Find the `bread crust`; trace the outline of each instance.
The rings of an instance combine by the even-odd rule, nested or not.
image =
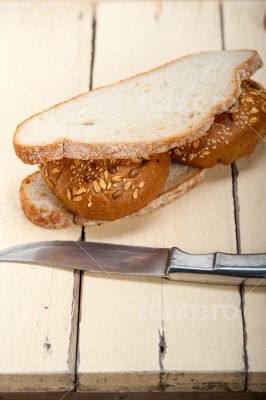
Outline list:
[[[246,80],[242,86],[242,92],[238,101],[231,112],[227,112],[217,115],[212,126],[205,135],[193,142],[180,147],[173,150],[171,155],[172,161],[190,166],[205,168],[209,168],[220,163],[227,165],[240,158],[249,155],[254,151],[256,146],[266,135],[266,90],[259,84],[250,80]]]
[[[62,159],[63,157],[85,159],[125,158],[126,159],[140,157],[156,153],[163,153],[175,147],[181,146],[190,141],[196,140],[204,134],[209,128],[213,122],[215,115],[220,113],[232,106],[234,99],[238,97],[240,93],[242,80],[246,79],[252,75],[256,70],[262,66],[262,61],[256,51],[251,51],[252,53],[248,59],[237,67],[233,73],[232,80],[234,84],[234,88],[231,94],[222,101],[216,104],[208,114],[194,130],[187,131],[186,133],[178,137],[174,135],[164,140],[161,140],[138,143],[129,142],[123,144],[114,142],[110,143],[100,143],[91,144],[65,139],[47,145],[39,146],[30,146],[19,143],[19,134],[24,125],[31,119],[43,114],[46,110],[32,116],[18,125],[14,135],[13,143],[17,156],[24,162],[30,164],[42,163],[51,160]],[[60,107],[61,105],[81,96],[87,95],[87,92],[55,105],[49,109]],[[151,71],[147,71],[106,87],[114,86],[133,78],[137,76],[141,76]],[[173,60],[161,66],[150,70],[155,71],[177,60]],[[91,91],[93,92],[105,89],[103,88],[98,88]],[[193,56],[189,55],[180,59],[192,57]]]
[[[20,189],[20,201],[21,207],[25,214],[28,219],[33,223],[44,228],[55,229],[61,229],[70,226],[73,222],[73,213],[65,208],[61,207],[62,208],[51,207],[49,211],[47,208],[41,207],[28,195],[27,190],[27,186],[33,183],[34,179],[41,173],[38,171],[28,176],[22,181]],[[51,191],[50,196],[54,196]],[[48,194],[49,197],[49,191]]]
[[[69,159],[65,158],[59,161],[51,161],[41,165],[41,172],[44,179],[52,190],[59,198],[65,206],[76,214],[94,220],[108,220],[113,221],[134,213],[143,208],[153,200],[161,191],[168,176],[170,160],[170,157],[168,153],[152,155],[148,159],[118,160],[91,160],[83,161],[76,159]]]
[[[44,212],[38,206],[35,202],[26,192],[26,182],[31,182],[33,177],[37,175],[41,177],[41,172],[39,171],[25,178],[22,182],[20,190],[20,196],[21,206],[27,218],[33,223],[41,227],[52,229],[60,229],[64,227],[70,226],[73,222],[78,225],[93,225],[101,223],[106,223],[106,221],[93,221],[86,218],[75,215],[70,211],[66,209],[58,211],[57,209],[52,209],[50,213]],[[130,218],[149,213],[164,205],[168,204],[176,198],[186,193],[201,181],[204,176],[205,170],[195,168],[189,170],[183,177],[183,178],[174,183],[174,181],[163,190],[161,194],[143,209],[134,214],[130,215],[125,218]],[[46,186],[47,196],[52,198],[54,195],[50,190],[48,186]]]

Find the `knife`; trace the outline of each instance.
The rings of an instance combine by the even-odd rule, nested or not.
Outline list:
[[[266,285],[266,254],[233,255],[219,252],[206,254],[191,254],[184,252],[177,248],[157,248],[78,241],[43,241],[14,246],[0,251],[0,261],[33,264],[68,268],[81,270],[93,273],[104,273],[108,275],[116,274],[157,277],[180,281],[208,283],[235,284]]]

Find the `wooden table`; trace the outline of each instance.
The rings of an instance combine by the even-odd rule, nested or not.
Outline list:
[[[266,291],[262,288],[219,287],[142,279],[112,278],[44,267],[0,264],[0,314],[1,320],[0,361],[0,392],[41,391],[115,392],[184,391],[266,391]],[[82,234],[81,228],[76,226],[60,231],[50,231],[33,226],[22,214],[19,207],[18,191],[21,179],[36,167],[25,166],[16,158],[12,146],[12,135],[17,124],[26,117],[62,100],[94,87],[113,82],[185,54],[214,49],[257,48],[266,63],[265,1],[123,1],[107,1],[96,4],[84,0],[0,1],[0,25],[1,171],[0,178],[2,198],[0,202],[1,248],[29,241],[55,239],[77,240]],[[266,251],[266,145],[262,143],[254,155],[227,167],[221,166],[209,170],[205,181],[184,197],[150,215],[85,229],[85,240],[157,246],[178,246],[189,252],[227,251],[258,252]],[[266,73],[264,68],[256,74],[256,79],[266,85]]]

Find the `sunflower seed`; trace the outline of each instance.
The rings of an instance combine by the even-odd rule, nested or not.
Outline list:
[[[119,190],[115,192],[114,191],[112,198],[113,196],[114,201],[115,200],[122,196],[123,192],[123,190]]]
[[[104,173],[104,178],[107,179],[109,175],[108,170],[105,170]]]
[[[129,177],[132,178],[138,175],[139,173],[139,169],[136,169],[136,168],[130,171],[132,172],[129,173]]]
[[[115,174],[117,171],[117,170],[116,166],[112,165],[111,164],[108,168],[108,170],[111,174]]]

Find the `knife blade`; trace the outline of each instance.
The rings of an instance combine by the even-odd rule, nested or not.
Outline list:
[[[182,281],[210,283],[264,285],[266,284],[266,253],[256,254],[238,255],[222,253],[192,254],[184,252],[177,248],[159,248],[123,245],[105,243],[74,241],[43,241],[14,246],[0,251],[0,261],[22,263],[60,267],[82,270],[93,273],[104,273],[108,275],[115,274],[158,277]]]

